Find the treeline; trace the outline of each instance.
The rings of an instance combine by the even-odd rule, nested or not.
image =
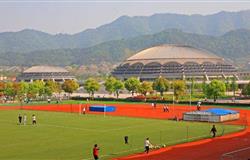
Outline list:
[[[235,78],[229,79],[224,80],[226,81],[218,80],[213,80],[209,83],[204,82],[202,83],[198,83],[193,79],[188,81],[180,80],[176,80],[170,81],[162,77],[157,78],[152,82],[147,81],[139,82],[138,78],[132,77],[126,80],[127,81],[122,81],[113,77],[109,77],[105,79],[104,85],[105,89],[110,94],[115,94],[118,99],[121,91],[125,89],[130,92],[133,98],[135,93],[139,93],[146,100],[148,96],[154,94],[152,93],[158,92],[163,100],[164,96],[164,93],[168,91],[172,91],[175,101],[179,101],[181,96],[190,95],[195,95],[197,91],[203,93],[204,98],[212,98],[215,102],[219,97],[223,97],[227,91],[233,91],[235,97],[235,93],[238,89],[238,85],[236,82]],[[84,89],[89,93],[91,97],[94,97],[95,92],[99,92],[98,91],[101,85],[98,82],[98,81],[92,78],[90,78],[85,81],[84,85]],[[246,95],[250,95],[250,83],[242,90],[242,94]]]
[[[122,81],[113,77],[107,77],[102,85],[104,86],[106,91],[110,94],[114,94],[118,99],[121,92],[125,89],[130,92],[133,98],[135,93],[140,94],[145,100],[156,92],[160,93],[160,98],[164,100],[164,93],[168,91],[172,91],[174,99],[178,102],[181,96],[190,95],[195,95],[197,91],[202,93],[204,97],[202,98],[211,98],[215,101],[220,97],[224,96],[226,91],[233,91],[235,97],[235,93],[238,89],[238,85],[234,79],[226,79],[225,81],[219,80],[213,80],[209,83],[204,82],[202,83],[197,83],[193,78],[188,81],[180,80],[176,80],[170,81],[162,77],[157,78],[152,82],[146,81],[140,82],[138,78],[132,77],[126,80],[127,81]],[[0,82],[0,97],[5,97],[6,100],[17,100],[22,101],[26,99],[44,99],[50,97],[54,94],[59,94],[63,92],[71,94],[77,90],[80,86],[76,81],[72,80],[66,80],[63,84],[52,81],[43,82],[43,81],[38,80],[30,83],[26,82]],[[94,98],[94,94],[100,90],[101,84],[97,79],[92,78],[88,78],[83,84],[84,89],[89,93],[90,97]],[[250,82],[246,87],[242,89],[242,95],[250,95]]]
[[[69,93],[73,93],[75,91],[79,88],[79,84],[76,81],[72,80],[67,80],[63,83],[61,84],[57,82],[51,81],[44,82],[40,80],[36,80],[36,81],[28,83],[29,82],[0,82],[0,97],[5,97],[3,98],[5,101],[9,100],[16,101],[14,100],[19,100],[20,102],[32,99],[37,100],[43,100],[46,98],[51,97],[53,93],[57,93],[59,94],[63,92]]]

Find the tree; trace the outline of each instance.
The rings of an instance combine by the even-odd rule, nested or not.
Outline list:
[[[137,78],[133,77],[130,78],[125,81],[125,87],[128,91],[132,93],[132,96],[134,96],[134,93],[138,91],[138,87],[140,86],[140,82]]]
[[[12,98],[13,102],[16,98],[17,96],[19,100],[20,100],[21,102],[24,97],[27,91],[28,87],[28,85],[24,82],[19,82],[21,83],[15,82],[8,82],[8,84],[7,82],[5,86],[4,93],[5,95]]]
[[[38,84],[39,83],[32,82],[31,83],[30,82],[28,86],[27,97],[30,98],[36,98],[37,96],[38,94],[39,96],[39,89],[40,91]]]
[[[79,84],[74,80],[65,80],[65,81],[62,85],[62,89],[67,93],[71,94],[79,88]]]
[[[0,82],[0,97],[4,95],[5,83],[4,82]]]
[[[229,86],[231,86],[230,83],[230,78],[228,76],[225,80],[226,92],[228,92],[229,91],[231,87]]]
[[[45,82],[44,82],[41,80],[37,80],[34,82],[33,83],[38,92],[39,97],[40,96],[43,96],[45,93]]]
[[[94,97],[94,93],[99,90],[100,86],[100,85],[95,79],[91,78],[87,79],[84,83],[84,89],[89,93],[91,97]]]
[[[242,93],[243,95],[248,96],[250,95],[250,82],[243,88]]]
[[[113,87],[116,94],[117,98],[119,97],[120,90],[124,89],[124,83],[122,81],[118,80],[117,79],[114,83],[114,87]]]
[[[152,83],[151,82],[143,81],[140,85],[138,91],[138,92],[142,94],[146,97],[147,93],[154,91],[153,90]]]
[[[208,97],[213,97],[214,101],[215,102],[219,96],[223,96],[225,94],[226,88],[225,83],[221,81],[217,80],[213,80],[208,84],[206,85],[205,94]]]
[[[163,94],[166,90],[167,92],[169,88],[169,83],[165,78],[161,77],[160,77],[154,81],[153,84],[153,89],[161,93],[160,94],[163,98]]]
[[[235,93],[237,89],[238,91],[238,84],[236,83],[236,79],[234,76],[231,82],[230,87],[231,88],[233,92],[233,96],[235,97]]]
[[[115,92],[114,85],[117,80],[115,80],[117,79],[113,77],[109,77],[105,80],[104,87],[105,85],[105,89],[108,93],[109,91],[109,94],[113,94],[111,93]]]
[[[113,94],[111,93],[115,92],[115,94],[117,97],[118,99],[120,91],[120,90],[124,89],[124,83],[122,81],[115,79],[117,78],[112,77],[108,77],[105,81],[104,86],[105,86],[105,90],[109,92],[109,94]]]
[[[50,96],[54,93],[59,93],[61,89],[60,84],[54,81],[50,80],[46,82],[45,85],[45,94],[49,96]]]
[[[173,85],[174,95],[177,101],[178,101],[180,96],[184,95],[186,90],[186,86],[185,81],[181,80],[175,80],[174,82],[173,80]]]
[[[20,102],[24,101],[23,100],[26,96],[29,88],[29,84],[26,82],[20,82],[19,84],[18,82],[18,87],[14,87],[14,90],[17,90],[15,91]]]
[[[193,95],[195,87],[196,87],[195,79],[192,77],[190,86],[191,94],[192,95]]]
[[[13,83],[11,82],[7,82],[4,89],[4,95],[8,97],[12,97],[13,98],[15,94],[14,88],[13,87]]]

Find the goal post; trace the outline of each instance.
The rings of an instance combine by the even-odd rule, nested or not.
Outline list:
[[[79,103],[78,106],[78,114],[81,115],[82,110],[81,103]]]
[[[106,104],[104,104],[104,117],[106,117]]]

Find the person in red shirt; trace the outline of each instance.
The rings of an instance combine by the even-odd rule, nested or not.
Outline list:
[[[95,144],[93,150],[93,155],[95,160],[98,160],[99,158],[98,154],[99,148],[97,145],[98,144]]]

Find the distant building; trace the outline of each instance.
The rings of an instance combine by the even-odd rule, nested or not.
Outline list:
[[[21,73],[21,75],[17,77],[17,81],[34,82],[32,81],[38,80],[47,81],[51,80],[57,82],[63,82],[66,80],[75,80],[75,77],[69,72],[65,69],[61,67],[51,66],[32,66]]]
[[[9,77],[1,75],[0,76],[0,81],[8,82],[12,82],[16,81],[16,77],[12,76],[7,76]]]
[[[207,51],[195,48],[190,46],[180,45],[160,45],[162,46],[157,46],[143,50],[132,56],[115,68],[112,75],[120,79],[126,80],[131,77],[136,77],[142,81],[147,80],[152,81],[160,76],[169,79],[181,79],[185,80],[187,79],[194,78],[201,81],[203,80],[210,81],[213,79],[224,79],[230,77],[234,77],[239,80],[238,74],[236,68],[232,65],[228,63],[222,58],[215,55]]]
[[[2,75],[0,75],[0,81],[4,81],[7,80],[7,77]]]

